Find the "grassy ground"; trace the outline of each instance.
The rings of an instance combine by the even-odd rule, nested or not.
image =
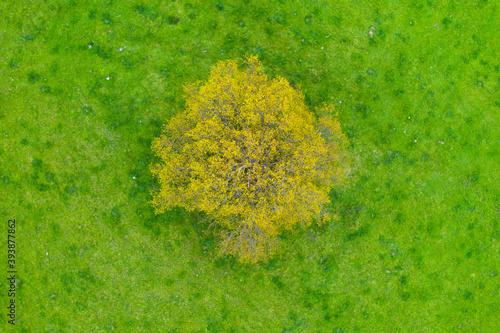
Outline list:
[[[3,331],[31,332],[495,332],[500,310],[499,244],[500,196],[500,105],[499,2],[489,0],[456,2],[452,1],[251,1],[96,1],[6,1],[0,4],[0,200],[1,232],[7,240],[7,219],[17,220],[17,327],[7,324],[6,250],[2,250],[4,272],[0,281]],[[246,54],[258,54],[271,78],[279,75],[302,87],[311,108],[324,102],[334,103],[349,139],[354,171],[348,185],[331,193],[339,219],[323,227],[295,232],[284,237],[284,254],[267,264],[248,267],[229,260],[214,260],[214,244],[203,236],[196,215],[179,210],[156,216],[148,203],[154,183],[147,167],[154,160],[149,146],[165,121],[182,109],[182,84],[204,78],[217,59],[241,58]]]

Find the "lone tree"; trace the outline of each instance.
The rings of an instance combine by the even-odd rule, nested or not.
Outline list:
[[[328,194],[333,185],[340,183],[345,179],[344,146],[346,139],[333,112],[333,106],[325,105],[316,110],[316,116],[309,112],[302,92],[294,88],[283,78],[269,79],[262,71],[260,62],[256,56],[249,56],[242,70],[234,60],[220,61],[212,68],[207,82],[198,82],[185,86],[186,111],[175,116],[165,125],[161,136],[154,140],[152,148],[162,161],[151,166],[152,174],[159,179],[160,189],[153,193],[153,204],[158,214],[179,205],[189,211],[202,211],[210,220],[221,240],[218,246],[220,253],[234,255],[241,261],[254,263],[268,258],[278,250],[278,236],[282,231],[291,229],[296,225],[307,226],[314,220],[319,223],[329,218],[325,205],[329,203]]]

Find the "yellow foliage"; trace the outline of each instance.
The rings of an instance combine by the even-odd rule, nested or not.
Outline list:
[[[249,56],[245,68],[240,69],[234,60],[220,61],[213,67],[206,82],[198,82],[184,86],[186,110],[171,119],[164,128],[161,136],[154,140],[152,147],[162,162],[151,166],[152,174],[159,179],[160,191],[153,193],[153,203],[157,214],[177,206],[205,212],[219,227],[221,253],[234,255],[241,261],[254,263],[268,258],[277,251],[277,237],[282,231],[291,229],[297,224],[307,226],[315,216],[319,224],[330,218],[324,207],[329,202],[328,193],[334,185],[342,183],[345,178],[345,137],[331,105],[325,105],[315,111],[320,116],[316,117],[305,106],[303,93],[295,89],[282,77],[270,79],[264,74],[257,56]]]

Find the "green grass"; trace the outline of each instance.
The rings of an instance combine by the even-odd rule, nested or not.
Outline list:
[[[8,1],[0,4],[0,192],[1,231],[6,240],[8,218],[17,220],[17,327],[11,327],[3,310],[1,330],[30,332],[495,332],[500,310],[499,244],[500,196],[500,103],[499,4],[495,1],[311,1],[147,1]],[[332,190],[331,197],[339,219],[322,227],[296,231],[283,237],[284,254],[266,264],[243,266],[230,259],[215,259],[212,240],[204,236],[196,214],[178,210],[155,216],[148,202],[156,185],[147,168],[154,159],[149,145],[169,118],[183,109],[182,85],[205,77],[218,59],[238,59],[247,54],[258,54],[269,76],[282,76],[302,88],[311,109],[325,101],[335,104],[349,141],[353,169],[348,186]],[[2,249],[1,307],[7,307],[6,251]]]

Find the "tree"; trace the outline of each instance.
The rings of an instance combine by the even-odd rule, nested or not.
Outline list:
[[[328,193],[332,187],[345,179],[345,137],[331,105],[324,105],[316,110],[316,116],[310,112],[304,102],[304,94],[298,89],[294,89],[282,76],[270,80],[262,71],[261,65],[256,55],[246,58],[246,67],[240,68],[235,60],[220,61],[212,69],[206,82],[199,81],[185,86],[186,111],[175,116],[165,125],[161,136],[154,140],[152,148],[162,161],[151,166],[152,174],[159,179],[160,190],[154,193],[152,202],[157,214],[179,205],[190,211],[203,211],[210,221],[220,239],[219,248],[221,254],[235,255],[242,262],[256,262],[270,258],[278,248],[278,235],[283,231],[292,229],[295,225],[308,226],[314,218],[318,223],[330,219],[326,207],[329,202]]]

